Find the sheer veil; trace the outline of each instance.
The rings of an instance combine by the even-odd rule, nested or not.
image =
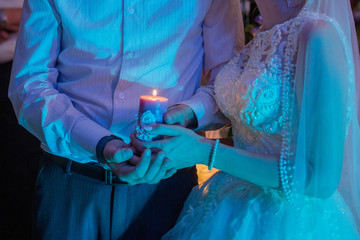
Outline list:
[[[338,63],[346,65],[347,71],[344,71],[342,79],[347,82],[347,89],[342,90],[348,91],[346,115],[346,123],[345,130],[343,134],[345,141],[338,141],[341,146],[337,146],[344,151],[340,181],[335,194],[340,201],[346,203],[347,209],[342,213],[353,218],[352,222],[356,223],[358,234],[360,234],[360,141],[359,116],[360,69],[358,45],[357,40],[353,16],[349,0],[307,0],[305,6],[299,14],[310,13],[321,18],[327,19],[336,29],[342,44],[342,53],[345,53],[346,60]],[[296,211],[305,206],[304,201],[308,201],[304,197],[306,191],[307,179],[311,174],[309,168],[303,159],[308,155],[311,150],[309,150],[308,136],[310,131],[315,128],[316,124],[304,120],[312,113],[305,108],[311,109],[311,106],[307,106],[304,99],[308,96],[315,93],[305,87],[301,90],[302,97],[296,96],[298,83],[300,78],[306,79],[309,74],[309,66],[315,66],[320,72],[322,67],[311,55],[309,58],[309,52],[303,53],[299,47],[298,54],[293,57],[297,59],[297,63],[293,92],[293,101],[294,111],[288,114],[290,120],[285,127],[285,132],[288,127],[294,129],[295,133],[283,134],[283,147],[280,162],[280,177],[283,188],[288,200],[295,210],[294,212],[301,215],[301,211]],[[313,205],[314,209],[314,214],[321,214],[321,212],[316,213],[316,204],[322,204],[322,201],[314,201]],[[326,76],[332,76],[329,70]],[[326,95],[325,98],[331,98],[331,95]],[[301,65],[300,60],[301,58],[303,63]],[[331,116],[328,121],[332,121]],[[319,184],[318,189],[322,186]],[[333,163],[329,162],[329,166]]]

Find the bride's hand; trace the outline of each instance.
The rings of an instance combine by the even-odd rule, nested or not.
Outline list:
[[[178,169],[189,167],[198,164],[207,164],[209,156],[212,146],[211,140],[205,138],[200,136],[193,131],[180,126],[170,125],[158,125],[151,130],[152,135],[157,135],[168,136],[168,138],[156,141],[151,142],[143,143],[147,148],[151,148],[160,149],[164,151],[172,166]]]

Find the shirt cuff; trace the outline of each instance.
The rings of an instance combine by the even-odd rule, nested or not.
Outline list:
[[[195,114],[197,119],[198,125],[195,131],[203,129],[207,127],[212,124],[213,117],[218,110],[218,108],[216,104],[214,104],[213,100],[206,100],[201,96],[194,95],[191,99],[181,102],[178,104],[183,104],[188,106],[193,110]]]
[[[105,136],[109,136],[112,134],[110,131],[91,120],[85,117],[81,117],[75,124],[71,132],[71,144],[72,148],[71,151],[75,159],[78,159],[78,156],[75,155],[79,154],[81,156],[88,155],[92,160],[97,161],[96,154],[96,147],[100,139]]]

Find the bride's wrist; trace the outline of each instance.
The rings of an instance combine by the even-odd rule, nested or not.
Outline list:
[[[199,148],[199,152],[200,150],[202,154],[201,155],[200,162],[199,164],[209,165],[209,161],[212,150],[214,144],[214,140],[213,140],[203,137],[204,138],[200,139],[201,147]]]

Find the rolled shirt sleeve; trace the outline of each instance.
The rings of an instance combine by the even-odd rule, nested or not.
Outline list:
[[[204,20],[203,26],[204,50],[204,73],[208,75],[209,77],[208,85],[198,89],[194,96],[189,100],[182,102],[192,108],[198,120],[198,129],[203,129],[215,122],[224,120],[215,101],[214,94],[214,82],[217,74],[221,70],[222,66],[238,53],[245,43],[244,30],[240,1],[236,0],[223,1],[221,0],[214,0]]]

